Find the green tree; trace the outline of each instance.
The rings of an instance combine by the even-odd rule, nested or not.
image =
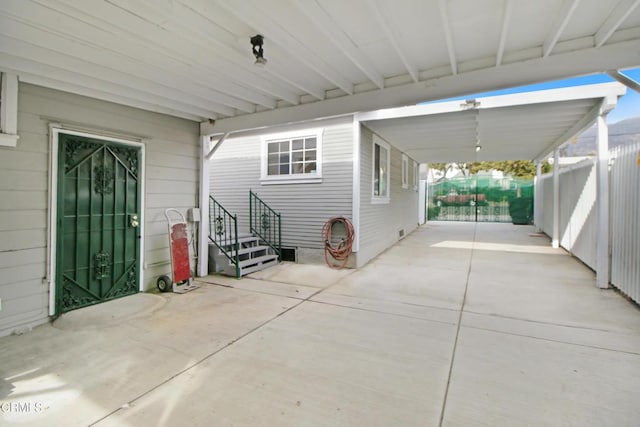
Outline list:
[[[492,170],[497,170],[516,178],[533,178],[536,174],[536,168],[535,163],[529,160],[512,160],[508,161],[488,161],[468,163],[431,163],[428,167],[445,172],[454,164],[458,166],[462,170],[466,169],[471,174],[475,174],[483,170],[487,171]],[[547,173],[552,170],[552,166],[546,161],[542,163],[542,173]]]

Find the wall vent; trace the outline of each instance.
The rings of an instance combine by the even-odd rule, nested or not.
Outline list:
[[[285,247],[281,248],[281,261],[285,261],[298,263],[297,262],[297,248],[283,248]]]

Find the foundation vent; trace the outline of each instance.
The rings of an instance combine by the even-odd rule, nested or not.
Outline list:
[[[297,262],[297,248],[281,248],[281,261]]]

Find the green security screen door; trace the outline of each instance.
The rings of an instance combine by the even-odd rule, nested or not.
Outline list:
[[[59,134],[56,280],[56,314],[135,293],[139,290],[140,203],[141,199],[139,174],[140,148],[107,141],[66,134]]]

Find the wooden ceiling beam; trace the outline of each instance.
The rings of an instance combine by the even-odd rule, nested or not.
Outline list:
[[[306,15],[319,31],[333,43],[335,47],[339,50],[355,65],[380,89],[384,88],[384,77],[379,73],[371,62],[345,33],[344,31],[315,0],[296,0],[294,3],[302,13]]]
[[[509,30],[509,26],[511,21],[511,17],[513,8],[513,0],[505,0],[503,11],[503,16],[500,36],[498,48],[496,56],[496,68],[502,64],[503,57],[505,50],[506,42]]]
[[[417,67],[409,59],[407,54],[401,45],[395,32],[388,23],[388,19],[385,17],[380,9],[380,6],[377,0],[368,0],[368,4],[371,11],[376,20],[376,22],[382,30],[398,55],[409,74],[414,82],[418,82],[419,78],[419,73]]]
[[[455,75],[458,73],[458,67],[455,49],[448,8],[447,0],[439,0],[438,4],[446,42],[448,55],[452,74]]]
[[[556,16],[556,18],[553,23],[551,29],[543,43],[543,57],[548,57],[558,42],[561,36],[572,16],[579,4],[581,0],[565,0]]]
[[[128,12],[121,7],[98,0],[82,0],[88,7],[80,9],[73,0],[33,0],[46,7],[39,10],[58,10],[62,14],[56,19],[63,20],[65,15],[83,23],[87,23],[101,30],[91,33],[95,43],[100,45],[102,49],[112,50],[114,41],[118,43],[117,51],[155,66],[159,66],[168,59],[172,62],[172,70],[164,70],[159,76],[171,74],[173,70],[183,76],[190,76],[199,87],[198,93],[213,97],[215,93],[221,93],[235,98],[239,101],[262,105],[268,108],[275,108],[274,97],[297,103],[298,97],[290,91],[280,88],[257,74],[251,74],[242,68],[230,67],[227,61],[217,61],[213,66],[209,55],[202,55],[207,49],[212,49],[201,41],[188,39],[183,32],[171,33],[154,24],[136,17],[134,11]],[[248,62],[245,56],[241,60]]]
[[[627,18],[636,8],[640,4],[640,0],[622,0],[615,6],[599,29],[598,30],[595,35],[595,46],[599,47],[605,44],[614,33],[622,24]]]
[[[301,62],[312,70],[317,73],[343,91],[350,95],[354,93],[353,83],[341,75],[322,59],[314,53],[314,50],[305,45],[282,27],[278,22],[274,20],[262,11],[258,10],[255,5],[244,2],[221,0],[218,3],[228,11],[263,35],[265,39],[276,44],[291,55],[291,60]]]

